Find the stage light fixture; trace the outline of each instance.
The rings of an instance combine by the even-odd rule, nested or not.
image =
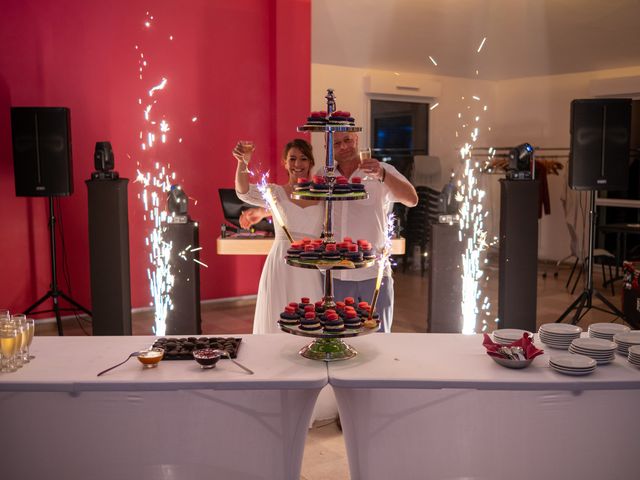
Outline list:
[[[532,179],[532,174],[533,154],[534,148],[528,143],[524,143],[513,148],[509,151],[509,166],[507,170],[507,177],[511,179]]]
[[[117,179],[119,176],[118,172],[113,171],[115,164],[113,150],[110,142],[106,141],[96,142],[94,153],[94,167],[96,171],[92,173],[91,179]]]
[[[172,185],[170,190],[168,194],[167,204],[167,208],[170,214],[174,217],[187,217],[188,213],[188,198],[186,194],[179,185]]]

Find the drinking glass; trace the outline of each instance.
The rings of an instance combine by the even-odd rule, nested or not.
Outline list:
[[[22,314],[12,315],[12,320],[14,323],[17,331],[19,332],[17,340],[16,366],[21,366],[29,362],[28,353],[26,353],[29,334],[26,315]]]
[[[16,347],[16,339],[17,333],[15,328],[10,321],[5,321],[0,324],[0,372],[6,373],[11,372],[15,372],[17,369],[13,363],[13,359],[15,355]]]
[[[31,318],[27,318],[26,321],[27,332],[26,341],[26,345],[24,349],[25,356],[24,358],[25,362],[29,362],[36,357],[30,354],[30,346],[32,342],[34,336],[35,328],[35,321]]]
[[[364,148],[359,150],[359,157],[362,163],[364,161],[372,158],[372,153],[371,148]],[[367,173],[363,179],[364,180],[371,180],[371,179]]]
[[[26,316],[22,314],[11,315],[11,323],[12,323],[16,333],[14,354],[12,362],[15,367],[20,368],[24,365],[24,362],[22,352],[22,346],[24,341],[27,334],[26,323]]]
[[[246,168],[242,172],[250,173],[248,166],[254,151],[255,151],[255,145],[253,141],[241,140],[240,145],[244,163]]]

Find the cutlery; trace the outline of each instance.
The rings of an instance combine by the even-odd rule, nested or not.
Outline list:
[[[135,357],[136,357],[141,353],[137,351],[132,353],[125,359],[125,360],[98,373],[97,376],[100,376],[122,365],[127,362],[130,358]]]

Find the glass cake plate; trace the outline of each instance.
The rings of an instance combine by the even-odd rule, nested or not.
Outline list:
[[[306,191],[298,191],[291,194],[291,198],[299,200],[329,200],[334,201],[357,200],[363,200],[368,198],[367,191],[346,193],[322,193]]]
[[[278,323],[279,328],[286,333],[306,337],[316,339],[308,345],[302,348],[298,353],[302,356],[309,359],[329,362],[350,359],[357,355],[357,351],[351,346],[342,341],[343,338],[355,337],[378,332],[380,324],[378,319],[375,328],[368,328],[362,327],[358,329],[347,329],[342,332],[330,333],[322,330],[312,331],[301,330],[298,326],[289,326]]]
[[[313,259],[305,260],[298,258],[290,258],[286,257],[285,259],[287,264],[291,266],[302,268],[325,270],[331,269],[335,270],[346,269],[354,269],[371,267],[376,263],[377,258],[370,259],[359,262],[355,262],[343,259],[339,260]]]
[[[361,132],[363,127],[351,126],[353,125],[330,124],[329,123],[323,125],[307,124],[297,127],[297,132]]]

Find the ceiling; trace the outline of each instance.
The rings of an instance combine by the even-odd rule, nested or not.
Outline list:
[[[640,0],[312,0],[312,62],[362,68],[496,80],[607,69],[640,65]],[[478,49],[485,36],[486,40],[479,54]],[[428,57],[434,57],[437,67]]]

